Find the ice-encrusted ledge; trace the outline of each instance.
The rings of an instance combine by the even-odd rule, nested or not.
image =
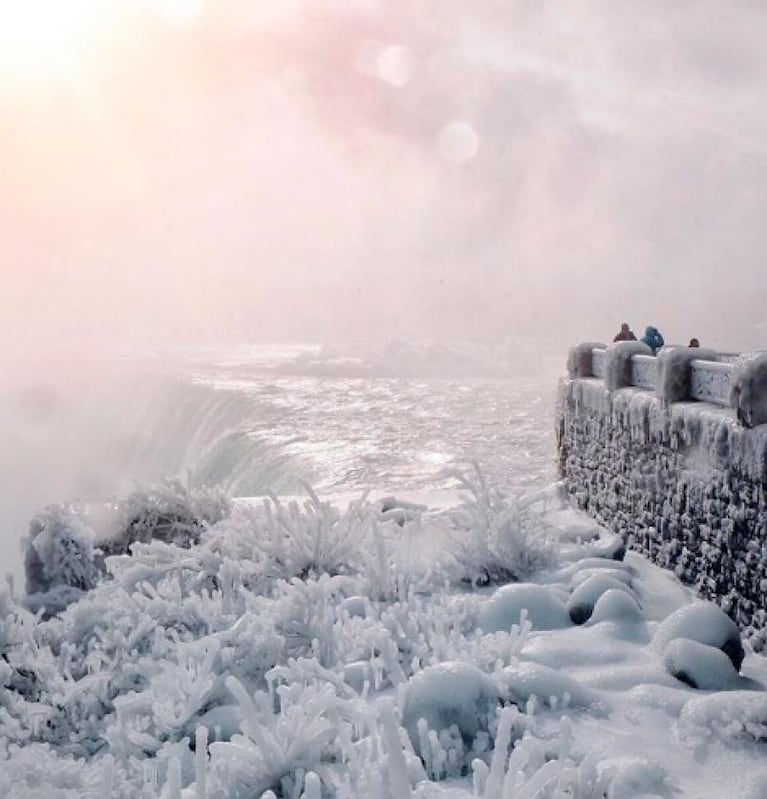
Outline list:
[[[590,363],[606,366],[602,376],[573,376],[560,380],[557,419],[559,471],[575,504],[606,526],[623,536],[628,546],[642,552],[658,564],[671,569],[706,598],[715,599],[735,619],[746,633],[767,629],[767,424],[753,424],[759,419],[760,383],[754,377],[753,360],[764,368],[763,356],[749,359],[746,366],[688,357],[682,354],[666,360],[631,355],[631,379],[647,385],[654,377],[655,387],[635,385],[609,390],[604,376],[609,368],[609,355],[594,353]],[[741,386],[754,415],[747,420],[739,403],[730,404],[734,386]],[[673,399],[686,391],[691,395],[680,401]],[[750,369],[744,381],[742,369]]]

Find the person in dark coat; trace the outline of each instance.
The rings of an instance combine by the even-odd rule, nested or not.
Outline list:
[[[636,337],[627,322],[622,323],[620,331],[616,335],[613,340],[614,342],[623,341],[636,341]]]
[[[644,343],[652,350],[652,354],[656,355],[659,349],[664,346],[665,341],[662,335],[658,329],[652,326],[648,326],[645,331],[645,333],[641,340]]]

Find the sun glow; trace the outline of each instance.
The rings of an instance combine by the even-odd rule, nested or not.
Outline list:
[[[0,68],[24,70],[45,70],[66,67],[78,54],[90,35],[104,20],[109,0],[0,0]]]

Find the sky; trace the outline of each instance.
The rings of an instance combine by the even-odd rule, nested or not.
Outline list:
[[[155,0],[0,0],[0,298],[0,335],[7,349],[81,347],[402,336],[488,340],[521,335],[569,343],[610,338],[624,319],[639,331],[653,323],[673,342],[691,337],[726,350],[765,346],[767,159],[767,49],[767,10],[761,2],[550,2],[546,0]]]

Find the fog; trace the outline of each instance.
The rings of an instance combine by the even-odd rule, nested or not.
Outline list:
[[[554,3],[502,0],[281,0],[280,4],[247,0],[114,2],[113,12],[44,64],[0,58],[0,337],[12,391],[4,408],[33,407],[3,415],[9,431],[44,401],[54,368],[62,384],[88,392],[105,353],[150,347],[273,340],[336,341],[351,337],[494,341],[522,335],[565,346],[578,340],[609,339],[624,319],[640,330],[653,323],[673,342],[696,336],[706,345],[732,350],[765,346],[766,228],[762,218],[767,203],[766,10],[759,2]],[[3,435],[5,494],[23,491],[35,469],[19,467],[10,432]],[[37,453],[62,480],[71,452],[57,446],[52,464],[41,432]]]
[[[0,77],[2,188],[0,211],[4,288],[1,301],[4,339],[83,343],[333,338],[374,334],[447,337],[557,334],[563,340],[606,336],[625,318],[638,328],[655,323],[673,340],[695,336],[722,347],[762,344],[767,228],[760,218],[767,199],[764,107],[767,13],[760,3],[569,3],[331,0],[274,4],[219,0],[190,15],[157,13],[197,5],[167,2],[122,10],[108,29],[94,30],[64,67],[39,70],[6,69]],[[468,153],[461,149],[460,130],[469,131]],[[458,152],[448,144],[458,122]]]

